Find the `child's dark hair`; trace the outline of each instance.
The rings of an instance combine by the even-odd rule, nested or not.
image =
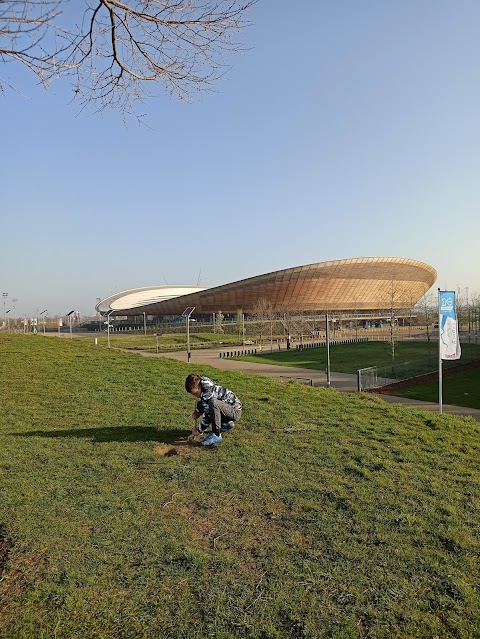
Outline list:
[[[185,383],[185,387],[186,391],[190,393],[199,386],[201,382],[201,376],[195,373],[192,373],[187,376]]]

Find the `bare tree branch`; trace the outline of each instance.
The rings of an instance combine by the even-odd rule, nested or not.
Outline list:
[[[154,95],[154,87],[161,86],[167,93],[176,95],[182,99],[190,99],[195,93],[211,90],[214,84],[227,70],[226,55],[242,50],[235,37],[246,25],[246,12],[258,0],[134,0],[122,2],[118,0],[82,0],[83,7],[79,23],[74,26],[63,23],[62,7],[66,0],[28,0],[0,1],[0,62],[13,61],[21,62],[45,84],[55,76],[74,74],[74,91],[83,106],[93,104],[95,109],[115,108],[127,114],[132,111],[136,101]],[[12,82],[0,79],[0,88]]]
[[[49,31],[55,31],[55,20],[60,16],[60,0],[45,1],[35,0],[24,0],[22,1],[6,1],[0,2],[0,60],[3,64],[12,61],[21,63],[39,79],[43,84],[47,83],[55,64],[55,53],[51,53],[43,46]],[[12,82],[0,76],[0,89],[5,85],[12,86]]]

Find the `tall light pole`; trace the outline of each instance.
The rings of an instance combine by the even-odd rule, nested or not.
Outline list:
[[[6,311],[6,315],[8,315],[9,312],[10,314],[11,309],[10,309]],[[8,319],[7,331],[9,331],[9,321]]]
[[[13,315],[14,329],[16,325],[16,302],[18,302],[18,298],[12,298],[13,308]]]
[[[147,335],[146,320],[146,312],[143,312],[144,326],[144,333],[145,337]]]
[[[72,310],[67,315],[68,318],[69,316],[69,322],[70,334],[70,338],[72,338],[73,337],[72,332],[72,314],[76,311]]]
[[[326,325],[325,323],[326,333],[326,346],[327,366],[326,370],[327,378],[327,387],[330,387],[331,383],[330,370],[330,350],[329,327],[329,317],[326,313],[325,319]]]
[[[2,293],[3,298],[4,312],[4,322],[5,324],[6,316],[6,298],[7,298],[9,294],[5,292]]]
[[[195,309],[195,307],[188,307],[181,315],[185,317],[186,321],[187,346],[187,363],[190,363],[191,354],[190,351],[189,325],[191,315]]]
[[[40,316],[43,316],[43,334],[45,337],[46,332],[45,327],[45,314],[47,313],[48,309],[46,309],[40,313]]]
[[[110,347],[110,316],[113,311],[114,310],[110,310],[107,314],[107,345],[109,349]]]

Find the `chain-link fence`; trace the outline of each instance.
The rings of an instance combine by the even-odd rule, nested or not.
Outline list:
[[[430,357],[409,362],[404,362],[400,364],[391,364],[381,367],[370,367],[358,370],[358,390],[363,391],[372,388],[384,386],[395,382],[438,371],[438,354],[432,355]],[[479,359],[478,350],[471,350],[463,348],[461,359],[452,361],[444,360],[441,367],[445,369]]]

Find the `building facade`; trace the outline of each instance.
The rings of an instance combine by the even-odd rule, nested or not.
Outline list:
[[[205,315],[213,313],[254,313],[259,301],[266,302],[273,309],[280,312],[311,312],[356,311],[394,308],[399,309],[411,309],[436,281],[437,274],[434,268],[424,263],[406,258],[368,257],[322,262],[281,270],[214,287],[206,288],[186,286],[161,286],[133,289],[112,295],[99,302],[96,307],[98,313],[130,317],[146,315],[159,317],[180,315],[189,307],[195,307],[194,315]]]

